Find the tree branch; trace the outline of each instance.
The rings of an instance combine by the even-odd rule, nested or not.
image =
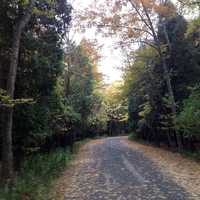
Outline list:
[[[137,7],[132,1],[133,0],[128,0],[137,13],[144,24],[149,28],[152,28],[150,26],[142,15]]]
[[[153,34],[147,30],[134,27],[131,27],[123,25],[115,25],[114,27],[119,28],[124,28],[128,29],[128,28],[132,29],[136,31],[144,32],[152,36],[153,38]],[[111,27],[109,28],[113,27],[113,26],[114,25],[104,24],[97,24],[97,27],[101,28],[102,26],[102,28],[105,27]]]

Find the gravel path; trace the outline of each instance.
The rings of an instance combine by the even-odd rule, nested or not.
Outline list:
[[[186,200],[190,199],[189,194],[185,192],[183,188],[174,183],[170,178],[163,174],[159,169],[149,158],[145,157],[141,151],[131,148],[124,144],[124,137],[117,137],[115,138],[108,138],[100,140],[97,142],[89,143],[85,148],[81,158],[79,158],[79,164],[75,166],[74,172],[66,190],[65,196],[65,200],[161,200],[165,199],[170,200]]]

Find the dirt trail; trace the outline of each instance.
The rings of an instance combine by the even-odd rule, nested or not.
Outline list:
[[[61,180],[63,183],[59,194],[64,196],[64,200],[165,200],[163,199],[172,200],[187,200],[191,199],[198,200],[200,199],[200,193],[194,191],[192,194],[190,190],[186,190],[183,184],[173,177],[171,175],[156,159],[152,159],[150,154],[147,153],[144,145],[140,145],[136,143],[128,142],[127,137],[117,137],[113,138],[107,138],[99,140],[94,140],[86,144],[81,150],[70,169],[66,171]],[[158,156],[154,155],[152,156],[156,157]],[[149,147],[154,149],[154,147]]]

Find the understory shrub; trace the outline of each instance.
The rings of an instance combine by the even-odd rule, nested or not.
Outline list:
[[[21,170],[17,176],[15,180],[14,185],[12,188],[7,187],[1,188],[0,193],[0,200],[48,200],[49,189],[50,189],[54,179],[58,176],[65,167],[70,160],[72,156],[69,150],[61,149],[57,149],[56,151],[48,153],[35,155],[29,158],[25,161]]]
[[[138,135],[134,132],[130,132],[132,133],[129,133],[128,138],[131,140],[137,140],[138,139]]]

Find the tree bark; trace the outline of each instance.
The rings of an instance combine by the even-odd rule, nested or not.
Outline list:
[[[7,93],[10,97],[12,99],[14,99],[15,84],[16,80],[18,61],[20,43],[22,32],[29,21],[31,17],[32,10],[35,2],[35,0],[31,0],[28,6],[25,14],[19,20],[14,26],[13,30],[12,43],[10,59],[10,63],[9,70],[6,87]],[[13,179],[13,161],[12,140],[12,136],[13,114],[13,107],[5,107],[7,108],[3,108],[3,112],[2,116],[3,118],[2,139],[3,140],[2,147],[2,170],[1,174],[4,179],[9,181]]]
[[[171,130],[170,127],[167,131],[167,135],[168,145],[169,147],[173,147],[173,143],[171,135]]]

